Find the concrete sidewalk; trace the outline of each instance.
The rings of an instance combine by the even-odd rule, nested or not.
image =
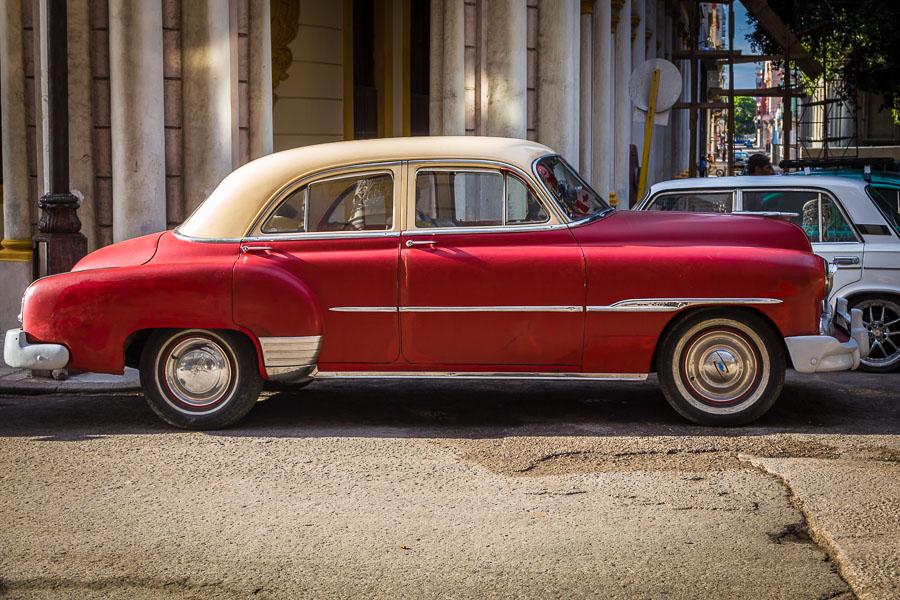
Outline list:
[[[33,377],[30,370],[15,369],[8,366],[4,363],[0,363],[0,394],[38,395],[64,393],[101,393],[135,391],[140,390],[139,375],[137,369],[125,368],[125,375],[113,375],[93,373],[82,373],[71,376],[63,380],[57,380],[50,377]]]

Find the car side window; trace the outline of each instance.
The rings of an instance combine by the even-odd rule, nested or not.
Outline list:
[[[338,231],[379,231],[391,229],[393,216],[393,177],[388,174],[344,177],[313,182],[292,192],[262,226],[261,231],[265,233],[331,232]]]
[[[868,189],[873,200],[876,205],[899,236],[900,234],[900,189],[894,188],[875,186],[870,186]]]
[[[806,233],[811,243],[856,241],[853,231],[832,199],[825,194],[811,190],[793,190],[789,191],[769,190],[758,190],[756,191],[744,191],[742,195],[743,210],[753,212],[768,212],[791,213],[790,221],[801,227]]]
[[[682,192],[680,193],[664,193],[657,196],[652,200],[647,209],[654,211],[674,211],[720,213],[730,213],[733,209],[733,192]]]
[[[510,174],[492,171],[418,171],[416,178],[415,222],[416,228],[475,227],[534,224],[548,221],[549,215],[530,188],[520,179]]]

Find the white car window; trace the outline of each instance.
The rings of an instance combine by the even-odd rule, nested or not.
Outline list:
[[[733,192],[692,192],[664,193],[656,196],[648,206],[646,210],[657,211],[677,211],[696,212],[729,213],[733,211]]]

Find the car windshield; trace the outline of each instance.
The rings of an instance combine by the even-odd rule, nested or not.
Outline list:
[[[600,216],[612,210],[608,203],[592,189],[564,159],[557,155],[543,157],[536,162],[536,172],[546,188],[550,191],[565,214],[573,220],[580,220],[596,216]]]

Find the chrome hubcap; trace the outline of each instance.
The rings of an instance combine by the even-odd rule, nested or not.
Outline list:
[[[729,403],[739,400],[751,390],[756,382],[759,365],[753,348],[744,338],[730,331],[717,330],[707,332],[697,337],[690,345],[685,354],[684,367],[688,385],[704,400],[714,403]]]
[[[874,299],[860,302],[854,307],[862,309],[863,315],[863,323],[869,334],[870,348],[869,354],[861,360],[867,366],[889,366],[900,362],[900,306],[889,300]]]
[[[192,408],[203,408],[216,403],[226,394],[230,387],[232,368],[227,355],[222,347],[212,339],[201,337],[189,337],[178,342],[169,352],[165,362],[165,378],[167,386],[173,395],[181,402]]]

